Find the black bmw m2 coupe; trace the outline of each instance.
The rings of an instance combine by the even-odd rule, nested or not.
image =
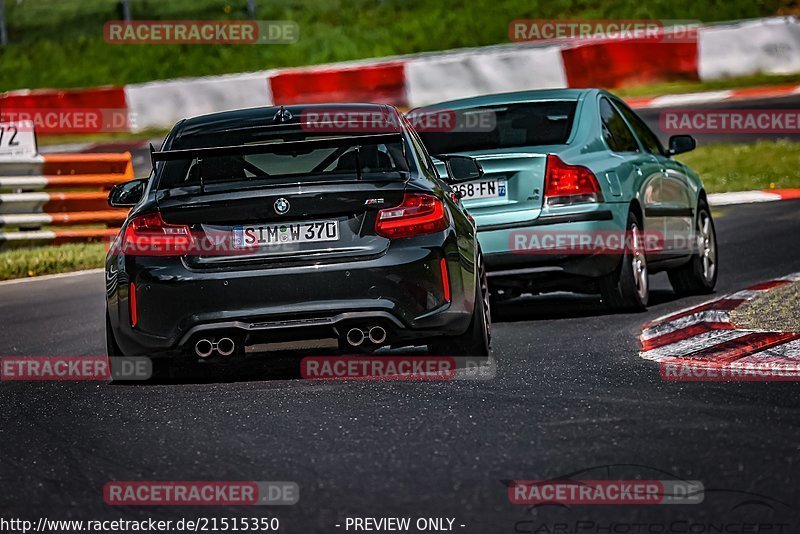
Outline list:
[[[144,355],[186,360],[233,359],[256,351],[252,347],[302,345],[323,340],[344,353],[371,352],[383,347],[426,345],[433,355],[488,356],[490,321],[486,276],[473,222],[460,203],[460,195],[438,175],[434,164],[413,128],[393,106],[350,104],[253,108],[219,113],[179,121],[157,151],[151,148],[153,170],[148,178],[117,185],[108,197],[110,205],[133,207],[106,257],[108,355]],[[477,179],[483,169],[469,157],[445,157],[450,181]]]

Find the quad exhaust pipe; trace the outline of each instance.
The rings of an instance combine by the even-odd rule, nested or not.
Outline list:
[[[346,335],[346,339],[349,344],[354,347],[360,346],[366,340],[375,345],[380,345],[384,343],[387,337],[387,332],[382,326],[373,326],[368,329],[363,330],[359,328],[351,328]]]
[[[196,355],[201,358],[206,358],[210,356],[215,352],[222,356],[229,356],[233,354],[236,349],[236,344],[230,337],[223,337],[215,342],[212,341],[208,338],[202,338],[197,341],[194,348]]]
[[[375,326],[369,329],[368,336],[369,340],[374,344],[379,345],[383,343],[386,340],[387,334],[384,328],[379,326]]]

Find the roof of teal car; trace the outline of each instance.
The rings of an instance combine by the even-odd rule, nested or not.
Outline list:
[[[578,100],[580,97],[589,93],[599,91],[596,89],[545,89],[541,90],[535,90],[493,94],[484,95],[462,99],[452,100],[421,107],[416,109],[456,109],[510,103],[535,101],[559,99],[570,100]]]

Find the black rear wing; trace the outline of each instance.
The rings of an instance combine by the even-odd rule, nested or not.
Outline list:
[[[355,147],[356,164],[355,168],[357,178],[362,180],[362,172],[359,157],[361,147],[380,144],[399,143],[401,148],[406,170],[410,168],[403,134],[399,132],[387,133],[329,137],[295,141],[286,141],[211,147],[206,147],[161,151],[156,151],[151,143],[150,148],[151,160],[154,170],[157,162],[196,160],[202,169],[203,158],[223,156],[239,156],[268,153],[307,149]],[[205,181],[201,169],[200,176],[200,191],[205,192]]]
[[[151,160],[154,166],[156,162],[162,161],[189,160],[197,158],[231,155],[244,155],[284,151],[285,150],[308,148],[307,149],[349,146],[358,149],[362,146],[398,142],[402,143],[403,153],[407,160],[402,132],[394,132],[392,133],[331,137],[294,141],[262,143],[239,145],[182,149],[177,150],[157,151],[150,145]]]

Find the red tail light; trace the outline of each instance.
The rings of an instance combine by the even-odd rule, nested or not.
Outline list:
[[[406,193],[402,202],[399,206],[379,211],[376,222],[375,230],[378,235],[392,239],[422,235],[441,231],[448,227],[449,221],[445,208],[441,201],[433,195],[418,193]]]
[[[571,204],[581,202],[598,202],[601,198],[599,185],[595,176],[587,167],[566,164],[556,155],[551,154],[547,156],[545,179],[545,201],[547,205],[556,205]]]
[[[194,244],[190,229],[187,225],[176,225],[166,223],[159,212],[155,212],[137,217],[131,220],[125,231],[122,246],[125,252],[132,255],[157,256],[181,255],[187,253]]]
[[[440,266],[443,288],[444,298],[446,302],[450,302],[451,298],[451,292],[450,287],[449,274],[446,259],[442,258],[440,261]]]
[[[131,326],[136,326],[138,319],[138,312],[136,298],[136,287],[134,283],[131,283],[129,287],[129,296],[130,316],[130,320]]]

